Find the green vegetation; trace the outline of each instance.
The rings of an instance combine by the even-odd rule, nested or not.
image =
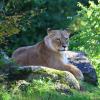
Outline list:
[[[31,83],[33,84],[28,85],[28,86],[24,84],[20,85],[19,87],[17,86],[13,86],[13,88],[10,88],[9,92],[8,90],[4,90],[4,88],[1,88],[0,95],[0,100],[85,100],[83,99],[88,100],[99,100],[100,98],[100,89],[99,89],[88,84],[85,84],[83,83],[86,90],[86,91],[79,92],[74,90],[71,91],[74,93],[69,93],[71,92],[67,93],[66,91],[66,94],[64,93],[57,92],[55,89],[53,82],[44,80],[45,79],[41,79],[39,80],[35,80]]]
[[[74,30],[76,34],[74,34],[76,35],[72,37],[70,44],[71,45],[70,48],[74,50],[82,51],[86,53],[92,62],[92,63],[95,67],[97,71],[98,75],[99,78],[100,76],[100,45],[99,47],[100,43],[100,1],[98,5],[94,4],[93,2],[89,2],[90,6],[88,7],[86,7],[79,3],[78,5],[80,6],[82,10],[78,12],[78,15],[74,18],[73,22],[72,22],[70,27]]]
[[[32,45],[41,40],[46,34],[47,27],[48,28],[70,28],[70,29],[74,35],[71,37],[70,42],[70,50],[74,50],[81,51],[85,52],[91,61],[95,68],[97,72],[99,83],[100,83],[100,1],[97,4],[97,0],[93,0],[93,1],[88,3],[89,0],[56,0],[5,0],[1,0],[0,3],[0,50],[2,49],[10,56],[15,49],[21,46],[30,45]],[[27,86],[26,84],[20,86],[16,83],[11,84],[11,86],[6,87],[6,83],[4,84],[0,83],[0,100],[85,100],[100,100],[100,84],[99,85],[98,87],[95,87],[85,83],[83,83],[85,90],[80,92],[73,90],[73,94],[67,95],[64,93],[57,92],[54,87],[54,83],[49,80],[48,81],[44,79],[40,79],[38,80],[34,80],[31,84]],[[2,59],[2,55],[0,55],[0,68],[5,65],[3,64],[9,62],[5,62],[5,59]],[[77,3],[80,2],[82,3]]]
[[[77,5],[77,2],[81,2],[85,5],[88,5],[88,0],[84,1],[80,0],[56,0],[58,1],[50,0],[6,0],[1,0],[0,5],[1,5],[0,8],[0,47],[1,47],[6,51],[8,55],[11,55],[12,51],[19,47],[20,46],[22,46],[34,44],[42,39],[46,34],[47,27],[48,28],[68,28],[69,26],[69,25],[73,19],[73,17],[78,13],[76,12],[80,9]],[[94,0],[96,4],[98,2],[95,0]],[[13,49],[9,49],[10,48],[11,48]],[[13,48],[12,47],[13,45]]]

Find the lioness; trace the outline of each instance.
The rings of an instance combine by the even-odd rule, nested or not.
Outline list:
[[[47,31],[48,35],[46,36],[45,37],[43,41],[36,44],[37,45],[23,47],[19,48],[13,53],[12,58],[14,58],[17,64],[24,65],[30,65],[45,66],[50,68],[54,68],[60,70],[68,71],[72,73],[77,79],[79,79],[83,80],[83,75],[81,71],[75,66],[71,64],[69,64],[67,57],[66,51],[68,48],[69,33],[65,30],[49,30]]]

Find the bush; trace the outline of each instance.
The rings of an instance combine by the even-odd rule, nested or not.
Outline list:
[[[97,4],[94,4],[94,2],[89,2],[90,6],[89,7],[83,6],[83,5],[79,3],[78,5],[81,7],[81,11],[78,12],[78,14],[73,21],[73,22],[70,27],[73,29],[74,29],[75,33],[76,33],[78,34],[74,34],[76,35],[72,37],[71,44],[70,43],[71,47],[70,49],[76,50],[85,51],[85,52],[91,60],[97,70],[98,74],[100,73],[99,71],[100,67],[100,1],[99,4],[95,5]]]
[[[1,7],[0,5],[0,47],[4,49],[8,52],[9,55],[11,55],[12,51],[20,46],[23,46],[33,44],[40,40],[46,35],[46,31],[48,27],[51,28],[67,28],[72,19],[71,20],[72,16],[73,16],[77,14],[77,10],[79,10],[79,7],[76,6],[78,1],[82,2],[84,5],[88,5],[88,0],[87,1],[77,0],[39,0],[1,0],[0,3]],[[19,33],[21,35],[15,35]],[[96,0],[94,0],[96,2],[97,4]],[[12,49],[9,49],[10,48]]]

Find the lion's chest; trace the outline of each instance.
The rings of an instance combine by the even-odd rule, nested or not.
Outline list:
[[[60,59],[63,64],[68,64],[69,63],[68,58],[68,54],[67,56],[66,51],[62,51],[61,54],[61,59]]]

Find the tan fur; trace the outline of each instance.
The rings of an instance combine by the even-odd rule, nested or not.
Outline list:
[[[46,36],[42,42],[35,44],[37,45],[23,47],[19,48],[15,51],[14,52],[12,56],[12,58],[14,58],[17,64],[23,65],[27,66],[25,65],[30,65],[45,66],[50,68],[54,68],[60,70],[68,71],[72,73],[77,79],[79,79],[83,80],[83,75],[81,71],[75,66],[71,64],[70,64],[66,61],[67,59],[67,57],[66,55],[66,59],[64,57],[63,59],[65,53],[64,53],[67,49],[65,48],[68,48],[68,43],[69,35],[67,31],[65,30],[50,30],[52,31],[48,31],[48,35]],[[65,61],[62,60],[64,59],[65,59],[65,60]]]

